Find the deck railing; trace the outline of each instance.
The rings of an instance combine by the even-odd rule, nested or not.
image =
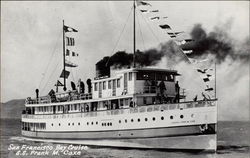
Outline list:
[[[55,102],[64,102],[76,100],[83,100],[92,99],[92,93],[80,93],[80,94],[74,91],[71,92],[56,94],[54,98],[52,98],[52,97],[48,95],[49,96],[43,96],[35,99],[27,98],[25,102],[25,104],[43,104]]]
[[[35,119],[49,119],[68,118],[72,118],[91,117],[103,116],[112,115],[129,114],[136,113],[140,113],[157,111],[172,110],[176,109],[180,109],[180,110],[193,108],[208,107],[215,106],[215,101],[217,100],[205,100],[207,101],[186,102],[171,104],[161,104],[145,106],[136,107],[132,108],[128,108],[111,110],[104,110],[88,112],[81,112],[53,114],[37,114],[33,115],[27,114],[22,114],[22,118]]]

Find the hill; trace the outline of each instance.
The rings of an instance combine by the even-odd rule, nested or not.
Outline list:
[[[11,100],[5,103],[1,103],[1,118],[16,118],[20,119],[21,117],[22,110],[24,110],[24,105],[25,99],[13,99],[15,100]]]

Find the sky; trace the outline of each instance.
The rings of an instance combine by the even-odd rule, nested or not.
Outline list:
[[[62,19],[68,25],[80,31],[70,35],[75,37],[76,45],[74,49],[79,55],[79,57],[71,59],[79,65],[78,69],[73,70],[73,76],[69,79],[76,81],[80,78],[84,81],[95,76],[95,63],[105,56],[114,54],[118,50],[125,50],[131,53],[133,48],[132,41],[133,37],[132,32],[132,15],[128,16],[131,10],[132,2],[128,1],[77,1],[73,2],[67,1],[28,1],[24,2],[18,1],[3,1],[1,4],[1,103],[14,99],[33,97],[35,96],[35,89],[39,88],[41,95],[46,95],[50,89],[54,88],[55,83],[62,70]],[[249,37],[249,1],[206,1],[202,2],[194,1],[147,1],[152,5],[152,9],[159,9],[161,16],[167,16],[166,22],[170,25],[177,31],[181,31],[190,32],[195,24],[200,23],[209,32],[213,30],[216,26],[225,26],[229,33],[235,40],[240,42]],[[146,20],[143,19],[141,14],[138,11],[137,36],[137,49],[143,50],[155,47],[161,43],[170,40],[157,25],[156,22],[148,20],[150,18],[148,14],[143,14]],[[245,97],[250,93],[244,88],[243,95],[248,101],[244,102],[241,110],[245,111],[249,107],[249,98]],[[244,76],[241,82],[238,86],[247,85],[249,80]],[[249,114],[245,112],[243,116],[236,119],[249,119]],[[230,119],[230,114],[222,117],[222,119]],[[224,69],[221,69],[221,77],[223,77]],[[246,68],[244,73],[249,73],[249,69]],[[230,66],[225,64],[223,68]],[[118,44],[116,44],[119,38],[120,37]],[[123,29],[122,35],[120,35]]]

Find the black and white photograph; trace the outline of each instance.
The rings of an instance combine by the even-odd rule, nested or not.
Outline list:
[[[0,126],[1,144],[0,158],[247,158],[250,154],[250,103],[250,70],[249,1],[157,1],[141,0],[107,1],[1,1],[1,96],[0,100],[1,122]]]

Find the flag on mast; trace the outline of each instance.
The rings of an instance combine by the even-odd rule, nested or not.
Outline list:
[[[152,5],[148,3],[141,0],[136,0],[136,2],[137,6],[144,5],[152,6]]]
[[[69,71],[65,70],[63,70],[60,76],[60,78],[68,78],[70,73]]]
[[[70,37],[66,37],[67,46],[74,46],[75,45],[75,41],[74,38]]]
[[[64,31],[67,32],[77,32],[79,31],[71,27],[64,25]]]
[[[67,60],[65,60],[65,66],[68,67],[76,67],[79,66]]]

